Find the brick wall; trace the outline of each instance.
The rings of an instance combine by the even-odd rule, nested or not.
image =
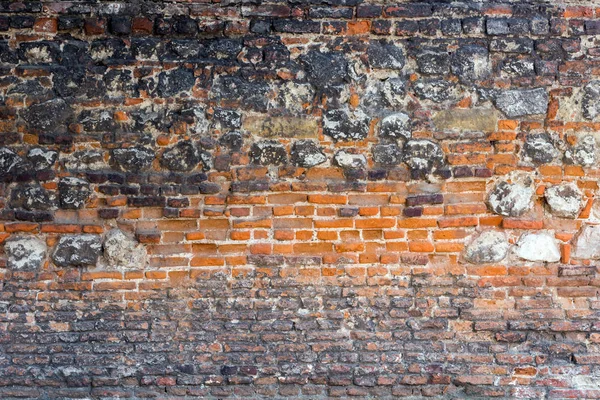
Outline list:
[[[534,1],[492,2],[373,2],[358,0],[255,1],[168,1],[164,2],[1,2],[0,12],[0,398],[315,398],[348,396],[382,398],[600,398],[600,303],[596,261],[600,256],[600,210],[594,201],[599,178],[600,78],[600,5],[555,5]]]

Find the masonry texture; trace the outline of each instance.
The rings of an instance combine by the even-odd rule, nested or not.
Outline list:
[[[192,0],[112,2],[88,1],[0,2],[0,398],[58,399],[169,398],[442,398],[567,399],[600,398],[600,280],[596,264],[600,257],[600,206],[595,201],[600,173],[600,4],[559,2],[387,2],[364,0]]]

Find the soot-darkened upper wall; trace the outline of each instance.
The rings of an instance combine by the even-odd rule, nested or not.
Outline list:
[[[0,2],[0,399],[105,398],[382,398],[600,398],[600,304],[596,260],[600,258],[600,211],[593,202],[598,188],[600,103],[600,4],[561,5],[531,2],[364,2],[360,0],[226,1]]]

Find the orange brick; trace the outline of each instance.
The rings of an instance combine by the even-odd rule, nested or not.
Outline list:
[[[479,214],[487,212],[487,206],[484,204],[478,203],[480,204],[458,204],[446,205],[445,209],[445,213],[449,215],[464,214]]]
[[[118,282],[99,282],[94,284],[94,290],[101,291],[127,290],[132,290],[136,288],[136,282],[126,282],[120,281]]]
[[[274,231],[274,239],[279,240],[294,240],[295,236],[295,232],[292,230],[276,230],[278,231]]]
[[[461,252],[464,248],[464,244],[460,243],[456,243],[448,242],[445,243],[444,242],[440,243],[435,243],[435,248],[436,252]]]
[[[190,262],[190,266],[221,266],[225,264],[225,262],[224,258],[220,257],[204,257],[196,256],[198,257],[193,257]]]
[[[5,226],[5,231],[10,233],[17,232],[38,232],[39,230],[39,224],[33,223],[21,223],[15,222],[17,223],[6,223]]]
[[[58,224],[49,224],[47,225],[42,225],[41,232],[50,233],[78,233],[82,231],[82,227],[79,225],[66,224],[62,225]]]
[[[185,234],[186,240],[201,240],[205,239],[205,234],[202,232],[189,232]]]
[[[347,196],[343,195],[309,195],[307,200],[311,203],[322,204],[347,204]]]
[[[571,165],[565,165],[564,168],[564,174],[568,176],[585,176],[585,172],[581,166]]]
[[[437,227],[437,219],[410,218],[411,219],[405,219],[399,220],[397,225],[399,228],[403,228],[412,229],[418,228]]]
[[[293,245],[293,249],[294,253],[301,254],[319,254],[331,252],[333,250],[333,246],[331,243],[319,242],[321,243],[314,242],[316,243],[297,243]]]
[[[498,130],[516,130],[519,124],[519,121],[513,120],[499,120],[498,123]]]
[[[355,220],[355,226],[357,229],[382,228],[393,228],[396,224],[396,219],[390,218],[372,218],[368,219],[359,219]]]
[[[544,224],[542,220],[528,220],[508,218],[504,218],[502,223],[502,227],[508,229],[542,229]]]
[[[349,35],[357,35],[369,33],[370,29],[370,21],[351,21],[349,22],[348,23],[348,29],[347,31]]]
[[[347,243],[343,244],[336,244],[335,247],[336,252],[340,253],[347,252],[359,252],[364,251],[365,247],[363,243]]]
[[[478,217],[458,217],[456,218],[446,218],[438,220],[438,224],[440,228],[454,227],[469,226],[478,226]]]
[[[467,269],[468,274],[472,275],[485,276],[498,276],[507,275],[507,266],[468,266]]]
[[[414,252],[433,252],[434,250],[434,246],[431,242],[421,241],[412,241],[408,243],[408,245],[409,251]]]
[[[151,279],[166,279],[167,275],[168,274],[164,271],[147,271],[145,274],[146,278]]]
[[[461,239],[467,236],[467,235],[466,231],[462,230],[439,230],[433,232],[433,238],[437,240],[441,239],[444,240]]]

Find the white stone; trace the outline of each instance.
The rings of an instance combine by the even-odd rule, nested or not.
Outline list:
[[[366,157],[361,154],[354,154],[341,150],[335,154],[334,159],[337,165],[345,169],[349,169],[364,168],[366,165]]]
[[[119,229],[111,229],[106,235],[104,243],[104,257],[108,267],[128,269],[139,269],[145,266],[147,254],[145,247],[134,239],[128,236]]]
[[[538,233],[526,233],[521,236],[517,243],[516,250],[516,254],[521,258],[530,261],[553,262],[558,262],[561,257],[559,247],[554,235],[547,232],[542,232]]]
[[[545,191],[545,197],[553,215],[574,219],[578,217],[584,205],[583,195],[575,183],[569,182],[547,188]]]
[[[572,255],[573,258],[582,259],[600,259],[600,225],[587,225],[582,228],[576,237],[574,243],[574,247]]]
[[[15,237],[7,240],[4,248],[7,255],[7,267],[14,270],[35,270],[41,267],[45,259],[47,250],[46,242],[34,237]]]
[[[503,181],[498,183],[490,193],[488,197],[488,204],[491,210],[497,214],[512,217],[517,217],[522,215],[526,212],[530,210],[533,205],[533,201],[534,189],[532,185],[520,182],[508,183]]]
[[[480,233],[467,247],[465,253],[465,259],[469,262],[477,264],[482,263],[492,263],[501,261],[506,257],[510,245],[505,234],[499,231],[489,230]]]

